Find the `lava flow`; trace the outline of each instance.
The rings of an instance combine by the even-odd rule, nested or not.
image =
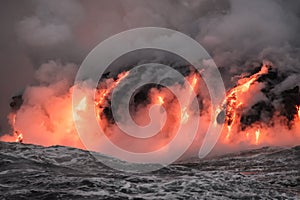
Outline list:
[[[263,65],[260,71],[248,77],[241,78],[236,86],[228,91],[222,106],[223,110],[220,114],[225,114],[225,128],[223,131],[220,142],[229,145],[245,144],[254,145],[280,145],[281,142],[286,144],[293,143],[293,138],[296,145],[299,141],[300,137],[299,128],[299,120],[300,118],[299,105],[293,105],[292,110],[297,109],[297,113],[289,119],[295,121],[294,127],[285,127],[283,122],[288,121],[289,125],[288,117],[282,114],[290,111],[283,110],[273,111],[275,108],[268,98],[268,95],[272,97],[272,93],[266,89],[266,83],[260,80],[264,78],[266,79],[270,76],[272,68],[271,66]],[[297,97],[299,102],[300,95],[298,91]],[[266,112],[262,113],[264,108],[268,108]],[[280,108],[284,106],[277,106]]]
[[[194,123],[195,115],[199,115],[201,121],[196,143],[200,145],[208,127],[210,115],[209,95],[205,94],[205,85],[200,85],[203,81],[200,75],[191,70],[185,77],[189,84],[175,83],[170,86],[176,89],[185,103],[181,108],[177,98],[168,88],[157,85],[153,85],[142,88],[133,95],[129,108],[132,117],[137,124],[147,125],[149,121],[149,109],[154,105],[159,105],[165,108],[153,112],[160,126],[162,112],[166,112],[166,120],[159,133],[148,141],[142,141],[142,145],[138,146],[133,138],[126,138],[117,125],[111,111],[111,96],[113,91],[125,78],[128,82],[132,78],[130,72],[122,72],[115,78],[104,78],[99,82],[94,99],[82,98],[75,107],[76,111],[72,113],[72,98],[73,85],[66,85],[64,81],[48,85],[34,86],[28,87],[23,95],[24,101],[18,110],[13,111],[9,116],[12,134],[1,136],[2,141],[13,141],[46,145],[64,145],[85,148],[80,141],[73,120],[80,121],[82,117],[80,113],[89,108],[89,103],[93,102],[99,124],[105,131],[109,132],[108,137],[122,148],[139,152],[156,149],[169,143],[175,135],[180,125],[189,126],[189,123]],[[291,145],[300,143],[300,94],[299,87],[276,92],[276,85],[285,80],[285,76],[279,76],[274,67],[267,65],[262,65],[260,69],[256,72],[243,77],[238,80],[236,86],[228,90],[226,97],[215,113],[214,125],[218,124],[225,124],[218,143],[227,146],[240,148],[241,147],[272,145]],[[200,112],[195,112],[194,101],[198,101]],[[85,125],[88,133],[94,132],[89,125]]]
[[[23,136],[22,132],[21,132],[15,128],[16,118],[16,114],[14,113],[12,113],[10,117],[11,117],[11,122],[13,130],[14,136],[16,138],[15,142],[19,142],[22,143],[23,141]]]
[[[1,140],[5,141],[14,142],[18,142],[22,143],[23,141],[23,133],[19,130],[17,129],[15,123],[16,125],[16,113],[12,113],[8,116],[10,124],[12,128],[12,136],[10,135],[5,135],[0,138]]]
[[[225,110],[226,108],[226,115],[225,120],[227,128],[227,133],[224,140],[228,141],[230,140],[232,135],[231,135],[233,131],[234,132],[233,128],[237,128],[234,126],[239,125],[238,118],[238,111],[242,110],[247,101],[246,95],[249,91],[251,87],[252,84],[256,82],[259,76],[268,72],[268,70],[267,66],[263,66],[259,72],[247,78],[243,78],[238,81],[238,85],[232,89],[227,92],[226,98],[224,101],[223,106]],[[260,130],[256,130],[255,133],[255,143],[258,144]]]

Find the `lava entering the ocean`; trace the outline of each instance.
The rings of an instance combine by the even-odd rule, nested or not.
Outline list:
[[[154,104],[163,107],[155,112],[159,121],[164,121],[158,116],[165,112],[166,120],[159,132],[148,141],[143,141],[141,146],[135,147],[135,138],[125,137],[123,132],[119,130],[111,111],[111,96],[114,89],[125,79],[130,80],[130,72],[122,72],[115,78],[102,78],[96,91],[94,100],[84,97],[75,107],[77,112],[73,113],[71,107],[73,86],[68,87],[64,86],[64,92],[56,93],[57,85],[41,86],[34,86],[27,88],[23,97],[24,101],[18,110],[12,112],[9,116],[14,135],[1,136],[2,141],[13,141],[46,145],[64,145],[85,148],[80,141],[75,128],[73,120],[80,121],[82,112],[89,108],[91,101],[95,109],[97,120],[109,138],[123,148],[137,152],[144,152],[157,149],[169,143],[176,134],[179,125],[188,125],[195,120],[195,101],[197,101],[200,109],[200,127],[194,144],[199,148],[210,122],[209,118],[211,111],[208,95],[204,94],[206,89],[200,74],[191,70],[185,77],[189,84],[175,83],[169,87],[175,87],[185,99],[186,105],[181,108],[175,96],[168,88],[158,85],[151,85],[138,91],[132,98],[130,109],[131,116],[137,124],[145,125],[149,123],[149,110]],[[279,76],[275,68],[269,65],[263,65],[256,73],[245,75],[237,81],[237,85],[228,91],[222,105],[220,105],[215,114],[216,118],[213,123],[215,125],[224,123],[224,127],[218,143],[233,148],[270,145],[291,145],[300,143],[300,93],[298,87],[276,93],[274,88],[278,82],[283,81],[285,77]],[[33,95],[42,92],[43,97]],[[93,132],[87,125],[87,132]],[[197,94],[195,98],[191,98],[193,93]],[[292,95],[293,101],[288,100]],[[101,136],[97,139],[101,141]],[[34,104],[30,102],[34,100]]]

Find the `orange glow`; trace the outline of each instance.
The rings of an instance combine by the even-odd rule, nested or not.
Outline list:
[[[263,65],[259,72],[248,77],[242,78],[239,80],[237,86],[231,89],[227,93],[226,98],[223,102],[222,107],[226,112],[225,117],[225,129],[223,129],[223,133],[220,139],[220,142],[227,145],[235,145],[241,143],[245,143],[249,145],[270,145],[288,143],[299,143],[300,136],[299,127],[298,123],[291,131],[293,134],[284,133],[284,137],[280,132],[287,132],[287,129],[283,127],[280,123],[281,119],[280,117],[274,116],[272,120],[279,122],[275,126],[276,128],[267,126],[263,124],[258,121],[251,125],[243,128],[241,126],[241,115],[249,108],[251,100],[252,95],[256,93],[261,91],[260,84],[257,80],[262,75],[268,72],[268,67]],[[297,106],[297,117],[300,121],[300,106]]]
[[[162,96],[158,96],[157,99],[158,99],[158,103],[159,105],[163,105],[164,104],[164,100],[163,100]]]
[[[75,120],[80,120],[80,115],[79,117],[78,112],[83,111],[85,111],[87,107],[87,99],[88,98],[84,97],[75,108],[76,112],[74,114],[74,116],[73,114]]]
[[[258,130],[260,129],[256,130],[255,135],[255,144],[257,145],[259,142],[260,134],[260,130]]]
[[[197,83],[198,79],[198,78],[196,74],[193,75],[193,76],[191,85],[194,90]]]
[[[189,117],[189,115],[187,111],[187,109],[188,108],[184,107],[181,113],[181,123],[184,124],[188,121]]]
[[[14,141],[18,142],[22,142],[23,140],[23,134],[18,132],[18,131],[15,132],[16,136],[16,140]]]
[[[23,141],[47,146],[56,144],[84,148],[80,141],[73,120],[83,122],[83,111],[88,111],[95,108],[97,118],[99,124],[110,139],[120,142],[126,148],[135,150],[139,148],[145,151],[154,149],[170,142],[164,139],[172,139],[180,125],[186,126],[194,123],[195,117],[195,100],[194,93],[199,100],[203,100],[200,114],[201,126],[208,127],[211,120],[211,110],[209,98],[202,93],[202,80],[199,74],[192,72],[185,78],[188,84],[184,85],[177,83],[170,87],[179,94],[180,99],[176,98],[174,94],[168,89],[164,87],[156,87],[152,88],[147,95],[148,99],[140,105],[135,105],[132,117],[137,123],[143,125],[148,123],[147,114],[152,105],[161,105],[164,109],[153,109],[154,119],[158,121],[155,127],[159,126],[160,130],[151,142],[146,142],[138,147],[130,140],[124,139],[122,130],[108,118],[110,110],[104,110],[110,107],[110,97],[113,91],[130,72],[121,72],[116,79],[112,78],[105,79],[100,82],[96,90],[94,102],[86,95],[75,104],[75,112],[72,114],[72,89],[68,88],[64,95],[57,97],[50,92],[49,99],[44,99],[41,103],[36,106],[26,105],[15,113],[11,113],[9,117],[10,123],[12,130],[11,134],[1,138],[0,140],[21,142]],[[267,66],[263,66],[261,70],[257,73],[248,77],[243,77],[238,80],[237,85],[228,91],[222,104],[217,106],[214,116],[213,125],[217,127],[219,120],[219,114],[222,112],[221,116],[225,122],[224,128],[218,142],[225,146],[227,145],[236,147],[247,146],[278,145],[283,140],[290,144],[295,143],[300,141],[300,123],[296,123],[291,135],[288,139],[288,134],[281,135],[285,130],[283,126],[269,127],[258,121],[250,125],[241,126],[241,117],[252,105],[250,97],[257,91],[261,91],[261,83],[257,81],[260,76],[268,72]],[[201,127],[198,131],[197,135],[200,145],[206,133],[206,129]],[[300,106],[296,106],[297,113],[294,118],[300,121]],[[282,120],[274,114],[273,122],[279,122]],[[162,125],[162,113],[167,117],[165,123]],[[96,132],[87,123],[88,132]],[[31,107],[26,113],[26,106]],[[99,134],[99,141],[103,135]],[[37,96],[43,96],[39,92]],[[90,90],[86,89],[89,95]],[[88,105],[92,102],[92,106]],[[82,123],[85,129],[85,124]]]
[[[227,125],[229,126],[227,126],[227,131],[228,131],[225,138],[226,140],[227,141],[228,141],[230,137],[231,131],[232,126]]]
[[[190,85],[191,85],[192,91],[190,91],[190,95],[193,90],[195,92],[197,85],[197,84],[199,80],[199,76],[198,78],[199,75],[195,73],[193,74],[187,78]]]
[[[101,119],[100,115],[105,107],[106,105],[106,99],[108,96],[113,90],[123,79],[129,75],[129,72],[123,72],[118,75],[117,80],[114,81],[112,78],[108,80],[104,87],[101,87],[97,89],[95,97],[95,104],[96,116],[100,124],[100,125],[104,126],[105,123],[106,122]]]
[[[128,76],[129,72],[123,72],[119,74],[117,80],[112,82],[105,88],[101,88],[97,90],[97,93],[95,101],[96,106],[104,106],[106,98],[112,91],[120,82],[122,80],[127,76]]]
[[[1,136],[1,140],[8,142],[21,142],[22,144],[23,140],[23,136],[22,132],[17,129],[16,126],[16,113],[11,113],[9,116],[9,121],[13,130],[13,134],[12,136],[6,135],[2,137]]]
[[[15,113],[11,115],[11,124],[13,129],[14,137],[16,138],[15,141],[16,142],[23,142],[23,134],[19,131],[16,129],[16,115]]]
[[[194,73],[195,74],[190,75],[187,79],[191,87],[191,89],[189,89],[189,91],[187,99],[187,104],[190,105],[192,101],[191,97],[193,92],[196,92],[197,86],[199,79],[198,74]],[[187,123],[190,117],[189,111],[187,107],[185,105],[181,111],[181,124],[183,124]]]
[[[238,117],[241,117],[238,115],[238,111],[242,109],[248,100],[246,97],[246,95],[249,91],[251,89],[251,85],[255,82],[256,82],[260,75],[261,75],[268,72],[268,70],[267,66],[263,66],[259,72],[249,77],[242,78],[238,81],[238,85],[230,90],[229,90],[223,103],[223,106],[225,110],[226,108],[226,113],[225,120],[227,124],[227,132],[225,137],[225,141],[229,142],[233,140],[234,142],[234,138],[230,138],[234,136],[232,133],[233,132],[233,128],[239,125],[239,122]]]

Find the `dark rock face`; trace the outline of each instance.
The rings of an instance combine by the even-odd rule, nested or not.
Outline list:
[[[275,109],[271,103],[263,101],[260,101],[251,107],[251,109],[247,111],[247,113],[242,115],[241,119],[240,117],[241,127],[243,131],[247,126],[249,126],[254,123],[259,121],[262,122],[267,123],[265,124],[271,125],[270,122],[272,121],[270,121],[274,113]],[[263,119],[262,117],[263,115]]]
[[[282,92],[281,94],[282,98],[283,109],[281,111],[281,115],[285,116],[287,118],[288,122],[288,124],[286,125],[290,126],[290,122],[293,120],[297,113],[296,105],[300,105],[300,96],[299,87],[297,86],[293,88]]]
[[[12,97],[12,102],[10,104],[11,109],[14,111],[15,111],[19,110],[22,104],[23,104],[23,100],[22,95],[20,95]]]
[[[271,66],[267,66],[269,71],[265,74],[261,74],[257,79],[256,82],[263,83],[264,87],[260,90],[266,98],[266,100],[261,100],[250,107],[242,111],[236,111],[239,118],[240,125],[240,130],[244,130],[258,122],[268,126],[273,126],[275,122],[271,120],[275,114],[278,114],[285,119],[280,122],[288,128],[292,128],[297,111],[296,106],[300,106],[300,91],[298,86],[284,90],[278,94],[274,92],[274,88],[279,84],[280,84],[288,78],[288,75],[278,71],[277,69]],[[130,104],[130,111],[132,115],[140,105],[145,105],[149,103],[149,93],[152,88],[160,89],[164,87],[158,84],[149,84],[140,88],[133,94],[131,103]],[[224,119],[228,125],[231,125],[232,121],[232,113],[226,112],[225,109],[218,115],[217,119],[218,123],[224,123]],[[102,113],[102,117],[105,117],[110,123],[114,123],[114,119],[112,115],[109,97],[107,100],[107,106]],[[173,68],[177,70],[183,75],[187,76],[191,73],[191,69],[187,66],[178,66]],[[203,102],[203,98],[199,94],[197,98],[200,110],[200,115],[205,109]],[[249,77],[261,70],[262,65],[257,67],[251,67],[249,73]],[[173,85],[174,83],[167,79],[163,81],[169,85]]]
[[[0,199],[128,199],[300,199],[300,147],[286,148],[275,148],[267,147],[255,150],[250,150],[204,160],[194,159],[186,160],[154,172],[142,174],[133,174],[116,171],[107,167],[93,157],[89,152],[73,148],[59,146],[45,147],[24,144],[0,142]],[[108,157],[102,156],[106,159],[113,159]]]
[[[297,111],[296,107],[300,105],[300,93],[299,88],[298,86],[294,87],[294,88],[286,90],[282,92],[281,93],[277,99],[280,102],[281,106],[279,110],[277,110],[280,114],[282,116],[286,118],[288,120],[287,121],[286,125],[290,128],[291,128],[292,122],[295,118],[297,115]],[[274,107],[270,104],[272,104],[272,100],[270,97],[270,100],[264,109],[268,114],[270,116],[272,116],[274,113]],[[274,94],[270,93],[269,92],[268,96],[275,96]]]
[[[285,124],[289,129],[293,125],[293,121],[297,113],[296,106],[300,106],[300,93],[298,85],[293,88],[282,91],[280,94],[275,94],[272,89],[277,85],[283,82],[288,76],[284,74],[278,72],[276,69],[269,66],[268,73],[260,75],[257,80],[257,82],[264,83],[265,87],[260,91],[265,95],[268,100],[261,101],[255,104],[248,110],[241,115],[240,121],[242,130],[246,129],[249,126],[257,122],[263,123],[269,126],[273,126],[275,123],[271,121],[276,110],[280,116],[286,118]],[[279,107],[275,108],[274,104],[278,103],[281,105]],[[260,68],[256,68],[258,69],[253,71],[253,74],[258,72]]]
[[[176,80],[166,77],[159,82],[161,83],[156,84],[152,83],[146,84],[136,90],[134,94],[132,95],[129,107],[130,111],[130,112],[133,116],[137,110],[140,106],[145,106],[150,103],[150,100],[149,95],[151,91],[151,89],[155,89],[159,90],[163,88],[166,88],[165,85],[170,86],[174,85],[175,83],[179,84],[183,84],[185,82],[182,80]],[[100,113],[102,119],[106,118],[109,123],[114,124],[115,120],[112,114],[111,101],[110,97],[110,93],[106,99],[106,107],[104,108],[102,113]],[[192,67],[188,65],[184,65],[174,66],[171,65],[172,67],[185,77],[186,77],[191,74],[192,70]],[[198,103],[200,111],[204,109],[203,104],[203,98],[201,95],[197,95],[197,96]],[[101,78],[112,78],[117,81],[117,74],[113,77],[109,77],[107,74]],[[126,85],[123,89],[125,88],[126,90]],[[176,98],[174,95],[174,99]]]

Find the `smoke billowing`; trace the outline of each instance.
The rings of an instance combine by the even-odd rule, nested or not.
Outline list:
[[[238,84],[238,80],[242,77],[254,75],[264,62],[271,66],[276,72],[275,78],[270,75],[262,76],[248,93],[248,105],[241,115],[240,123],[247,127],[254,125],[258,121],[266,122],[270,127],[274,115],[284,121],[287,119],[286,126],[292,129],[297,111],[295,106],[299,105],[297,88],[300,78],[300,40],[298,36],[300,29],[300,3],[296,1],[271,0],[259,1],[244,1],[236,0],[214,1],[207,0],[195,1],[191,0],[147,1],[98,1],[94,0],[84,1],[58,1],[3,1],[0,10],[0,19],[2,27],[0,32],[1,96],[0,106],[1,114],[0,125],[1,135],[8,135],[11,131],[7,117],[11,118],[9,105],[13,96],[23,94],[23,104],[16,113],[16,124],[21,128],[26,129],[27,141],[47,145],[56,144],[76,145],[71,143],[76,135],[70,134],[74,130],[66,130],[59,123],[72,123],[69,118],[56,110],[64,111],[70,109],[70,98],[74,77],[79,66],[89,51],[101,41],[112,35],[131,28],[147,26],[154,26],[170,28],[180,31],[199,41],[203,45],[213,58],[220,70],[226,86],[229,89]],[[154,61],[182,67],[177,61],[170,61],[171,57],[158,53],[143,61],[127,59],[117,63],[117,73],[127,69],[138,63],[148,61]],[[272,135],[279,130],[285,130],[285,126],[276,125],[266,131]],[[63,136],[55,136],[60,132],[65,132]],[[116,78],[116,74],[111,74],[109,78]],[[108,117],[110,110],[105,110]],[[51,139],[47,140],[49,134]]]

